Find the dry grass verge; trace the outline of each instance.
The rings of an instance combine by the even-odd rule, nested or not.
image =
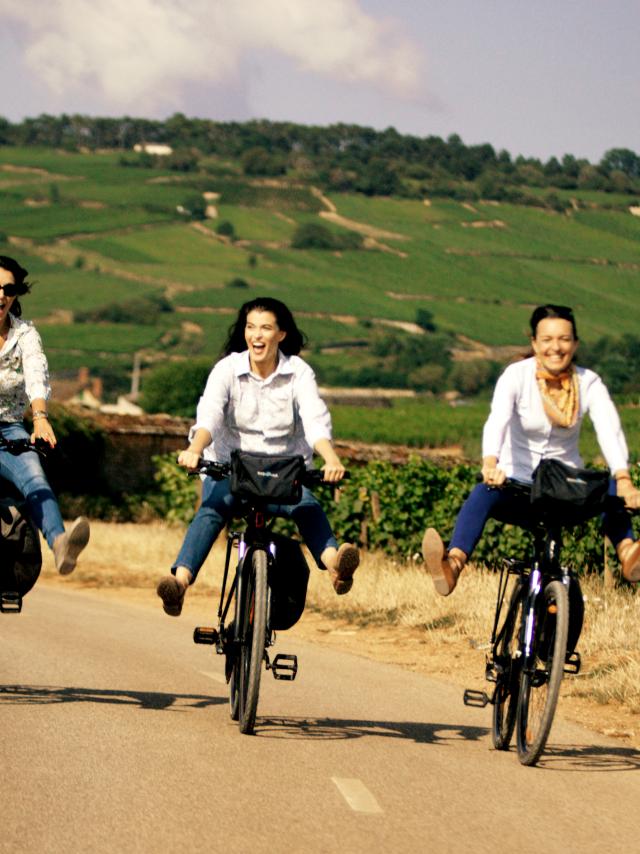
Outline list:
[[[439,598],[419,565],[399,565],[378,554],[366,554],[350,595],[337,598],[325,574],[312,567],[306,613],[291,633],[359,654],[404,666],[465,687],[484,688],[484,652],[489,639],[497,579],[494,574],[471,568],[466,570],[453,597]],[[628,588],[605,590],[600,579],[584,580],[585,624],[579,647],[583,661],[582,674],[565,679],[559,713],[606,734],[616,736],[640,748],[640,597]],[[158,524],[142,525],[93,523],[90,543],[74,575],[62,580],[54,571],[49,551],[45,548],[42,582],[111,591],[113,595],[160,607],[154,591],[158,578],[167,571],[182,541],[183,529]],[[224,557],[223,544],[219,541],[205,565],[197,585],[190,592],[184,615],[199,608],[217,589]]]

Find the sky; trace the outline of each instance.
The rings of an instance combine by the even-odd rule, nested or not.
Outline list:
[[[318,125],[346,122],[422,136],[458,134],[467,145],[489,142],[495,149],[545,160],[569,153],[597,163],[609,148],[640,149],[640,0],[327,0],[19,0],[0,0],[0,115],[14,122],[43,113],[165,118],[175,113],[221,121],[263,119]]]

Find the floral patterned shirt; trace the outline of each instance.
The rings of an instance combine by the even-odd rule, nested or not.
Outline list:
[[[32,323],[9,315],[10,325],[7,339],[0,351],[0,422],[19,422],[23,420],[25,409],[35,399],[49,399],[51,391],[49,383],[48,364],[44,353],[40,336]]]

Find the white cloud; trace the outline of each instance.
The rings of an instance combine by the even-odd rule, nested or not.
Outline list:
[[[221,85],[237,74],[243,61],[257,51],[274,51],[291,59],[299,69],[350,83],[359,82],[409,100],[418,95],[422,62],[417,47],[389,21],[380,21],[365,13],[357,0],[163,0],[20,0],[0,0],[0,13],[5,21],[17,22],[25,40],[23,56],[26,67],[58,97],[69,91],[94,91],[116,109],[127,109],[143,100],[146,107],[178,105],[181,88],[190,83]]]

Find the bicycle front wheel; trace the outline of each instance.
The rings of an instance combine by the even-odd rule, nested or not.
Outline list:
[[[526,663],[521,673],[520,693],[517,711],[517,740],[519,761],[525,765],[535,765],[544,749],[552,724],[564,671],[567,645],[569,608],[567,589],[561,581],[552,581],[546,585],[538,604],[533,632],[531,661]]]
[[[519,638],[523,612],[524,590],[523,584],[519,580],[512,592],[507,612],[502,626],[497,636],[494,658],[498,671],[493,707],[493,720],[492,737],[494,747],[499,750],[508,750],[512,738],[515,725],[521,667],[521,663]]]
[[[240,651],[239,684],[239,726],[242,733],[251,734],[254,730],[259,694],[260,682],[266,639],[267,603],[267,553],[261,549],[257,549],[251,553],[251,566],[246,578],[246,583],[243,597],[242,634]]]

